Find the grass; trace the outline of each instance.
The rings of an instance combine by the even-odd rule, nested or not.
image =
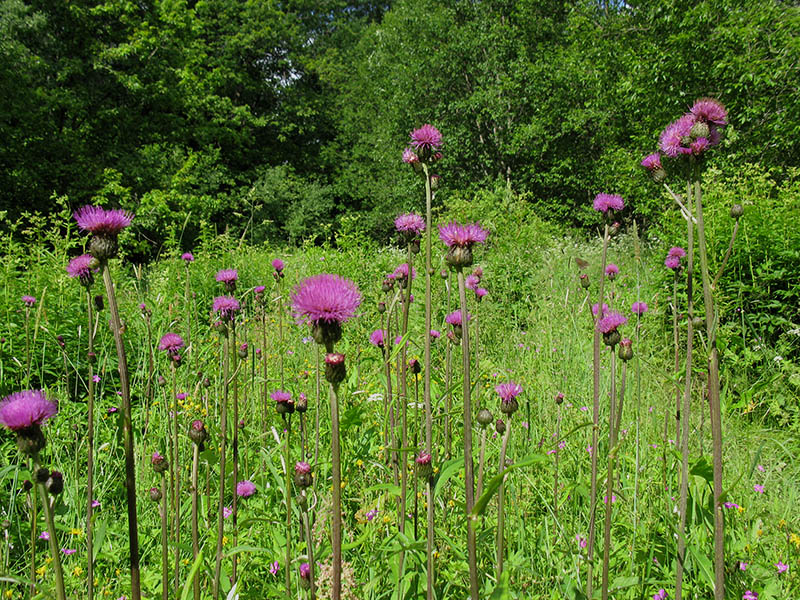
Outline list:
[[[306,329],[285,318],[285,342],[278,342],[276,303],[269,305],[267,348],[263,348],[252,288],[263,284],[273,294],[271,259],[279,255],[286,263],[285,291],[308,275],[329,271],[354,279],[364,295],[360,317],[347,324],[337,350],[346,354],[349,371],[341,390],[345,597],[367,600],[425,597],[425,497],[420,494],[418,538],[410,520],[402,537],[397,532],[397,491],[384,456],[383,374],[379,350],[368,345],[369,333],[381,325],[377,309],[383,277],[406,259],[400,250],[376,247],[357,238],[340,240],[340,247],[252,248],[222,236],[192,250],[197,260],[190,266],[192,345],[178,374],[178,390],[187,393],[181,413],[181,469],[187,482],[191,461],[186,429],[193,418],[204,419],[210,436],[201,458],[200,481],[213,490],[200,506],[203,590],[209,598],[214,553],[219,423],[215,421],[221,396],[221,347],[209,314],[212,298],[222,293],[213,276],[219,268],[239,269],[238,296],[247,306],[236,334],[251,350],[239,376],[242,414],[240,478],[253,480],[259,492],[240,504],[238,548],[226,531],[224,571],[237,559],[241,598],[283,598],[286,539],[281,420],[268,398],[263,422],[263,369],[253,350],[259,347],[268,367],[268,391],[280,388],[278,366],[283,356],[287,391],[309,396],[306,431],[312,433],[316,410],[320,410],[320,460],[314,467],[315,489],[311,502],[320,599],[326,597],[330,469],[327,394],[315,400],[315,348]],[[496,507],[492,496],[477,523],[481,598],[581,599],[586,567],[580,540],[588,531],[592,379],[590,302],[578,284],[576,256],[589,261],[594,294],[599,270],[599,245],[533,221],[511,229],[501,211],[483,220],[493,232],[488,247],[475,251],[490,295],[480,305],[481,364],[473,376],[483,404],[500,417],[494,384],[512,379],[524,387],[507,454],[518,465],[506,479],[505,512],[507,557],[502,581],[494,581]],[[662,266],[663,247],[644,244],[639,264],[630,231],[612,239],[608,259],[621,267],[610,304],[629,315],[632,302],[643,299],[650,305],[628,374],[615,493],[611,562],[612,598],[645,599],[674,584],[680,453],[663,436],[664,411],[674,399],[670,308],[671,276]],[[47,426],[46,463],[64,472],[65,490],[55,503],[60,546],[78,551],[63,558],[68,597],[81,597],[86,585],[85,521],[85,320],[81,286],[67,278],[64,268],[74,249],[41,227],[38,246],[6,241],[1,288],[0,392],[5,395],[21,388],[24,374],[24,293],[39,299],[32,314],[33,382],[60,401],[60,415]],[[745,589],[758,591],[760,599],[800,597],[800,524],[796,435],[790,431],[765,427],[733,408],[724,414],[726,499],[741,506],[726,510],[727,597],[740,599]],[[159,483],[146,458],[155,450],[168,455],[170,376],[166,359],[157,351],[156,370],[168,383],[155,389],[149,433],[143,438],[147,348],[141,301],[152,310],[154,344],[166,331],[185,332],[184,265],[176,256],[143,267],[112,261],[131,367],[137,452],[143,597],[157,597],[160,589],[159,506],[148,499],[148,490]],[[128,592],[123,453],[119,406],[116,361],[106,308],[99,316],[95,497],[102,504],[95,516],[97,597],[118,598]],[[435,425],[437,598],[450,599],[468,595],[462,458],[443,456],[444,336],[433,346]],[[688,598],[708,598],[713,580],[709,425],[699,383],[693,396],[688,557],[684,588]],[[5,598],[23,598],[28,561],[29,517],[20,482],[29,477],[9,433],[0,433],[0,515],[9,522],[0,549]],[[565,395],[560,429],[566,444],[559,454],[559,515],[553,509],[553,455],[558,391]],[[641,362],[638,530],[633,532],[637,360]],[[294,591],[304,553],[300,507],[292,501],[295,556],[291,567]],[[413,302],[409,357],[422,358],[423,301]],[[434,327],[446,332],[444,280],[434,277]],[[189,496],[185,497],[181,584],[190,575]],[[486,482],[496,476],[501,436],[488,435]],[[723,405],[733,405],[726,392],[735,380],[735,365],[723,365]],[[455,377],[451,418],[458,437],[460,382]],[[604,357],[601,424],[607,421],[608,360]],[[46,565],[39,582],[39,597],[47,598],[53,578]],[[411,434],[424,438],[424,424],[410,410]],[[601,425],[600,464],[608,452]],[[45,565],[46,542],[39,541],[39,564]],[[777,561],[789,564],[789,572],[777,575]],[[397,574],[400,550],[404,550],[404,573]],[[293,456],[299,456],[299,436],[294,434]],[[436,243],[434,257],[443,257],[443,245]],[[269,570],[274,560],[281,566],[277,575]],[[623,332],[633,337],[633,318]],[[55,336],[64,336],[63,352]]]

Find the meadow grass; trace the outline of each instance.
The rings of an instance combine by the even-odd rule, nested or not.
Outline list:
[[[306,432],[319,410],[321,441],[310,504],[319,598],[330,595],[330,434],[327,393],[315,400],[315,348],[308,329],[284,315],[284,340],[277,335],[277,301],[268,306],[268,344],[264,348],[253,288],[261,284],[273,291],[271,260],[278,256],[286,262],[285,296],[301,279],[324,271],[355,280],[364,297],[358,318],[349,323],[336,349],[347,356],[348,374],[340,389],[344,561],[342,597],[362,600],[425,597],[425,526],[398,534],[396,487],[385,458],[384,367],[380,353],[369,345],[369,334],[382,323],[377,309],[383,277],[406,259],[404,251],[342,236],[337,246],[249,247],[223,235],[193,250],[196,261],[189,267],[191,307],[185,307],[185,267],[178,255],[141,267],[111,260],[131,368],[132,405],[136,449],[143,598],[157,597],[161,586],[159,505],[148,499],[148,489],[161,484],[147,462],[154,450],[166,455],[173,422],[168,414],[173,401],[168,364],[157,355],[156,375],[167,379],[146,407],[148,349],[140,302],[150,309],[155,340],[168,331],[184,332],[186,315],[193,314],[191,345],[177,374],[182,445],[179,469],[187,483],[192,469],[186,430],[193,419],[203,419],[210,436],[200,457],[200,487],[213,493],[199,497],[202,597],[210,597],[217,515],[215,474],[219,448],[222,348],[210,314],[212,299],[221,292],[213,276],[221,268],[239,269],[238,296],[245,306],[237,328],[237,342],[248,342],[250,350],[238,373],[241,416],[238,478],[254,481],[258,493],[239,504],[238,547],[226,520],[222,586],[228,592],[232,560],[238,560],[238,592],[242,598],[285,598],[286,517],[283,421],[267,397],[257,347],[268,364],[266,387],[309,396]],[[512,379],[523,386],[506,453],[518,466],[505,478],[505,565],[500,582],[495,579],[497,510],[492,496],[475,521],[481,598],[581,599],[586,569],[584,540],[588,533],[592,388],[592,302],[578,283],[577,257],[588,261],[593,293],[599,277],[600,240],[582,238],[533,219],[514,224],[514,213],[499,210],[481,219],[492,232],[488,245],[476,254],[489,295],[480,303],[480,367],[474,370],[473,385],[496,419],[501,416],[494,385]],[[611,598],[642,599],[674,586],[680,455],[676,440],[664,439],[665,410],[673,411],[675,391],[671,322],[672,274],[663,267],[664,248],[643,239],[638,260],[632,230],[612,238],[607,254],[620,269],[609,305],[629,315],[634,300],[649,304],[628,370],[617,463],[610,561]],[[47,427],[47,464],[64,472],[65,488],[55,505],[60,547],[78,551],[63,557],[68,598],[83,597],[87,562],[85,533],[87,340],[83,290],[63,270],[75,247],[42,228],[38,250],[8,241],[2,266],[0,368],[2,396],[21,388],[26,369],[23,294],[38,298],[31,315],[32,382],[60,401],[60,413]],[[790,432],[757,425],[734,410],[723,410],[726,501],[739,505],[725,511],[728,598],[741,598],[744,590],[758,589],[760,599],[800,597],[800,523],[796,437]],[[107,307],[100,312],[95,351],[97,421],[95,431],[95,569],[97,598],[129,595],[120,387]],[[460,407],[443,413],[445,335],[433,344],[432,392],[434,424],[436,598],[463,598],[469,595]],[[714,578],[710,427],[700,379],[696,378],[692,403],[687,560],[683,591],[688,597],[709,598]],[[21,481],[30,477],[16,450],[13,436],[0,432],[0,513],[7,522],[0,545],[1,588],[8,599],[25,597],[30,529]],[[295,557],[289,569],[299,595],[299,566],[306,558],[301,506],[292,501]],[[422,358],[424,304],[419,296],[411,305],[409,358]],[[188,485],[182,507],[181,586],[191,573]],[[502,438],[490,429],[486,444],[486,492],[496,476]],[[447,332],[444,281],[433,277],[433,328]],[[608,350],[602,349],[601,423],[608,423]],[[51,597],[52,573],[40,558],[39,598]],[[639,494],[634,515],[636,415],[640,421]],[[454,435],[453,458],[444,457],[444,420],[450,418]],[[554,450],[559,453],[558,511],[553,505]],[[443,268],[444,245],[433,245],[434,272]],[[602,463],[607,453],[607,431],[602,425],[597,449]],[[410,436],[424,439],[424,423],[409,418]],[[558,392],[564,393],[559,439],[555,437]],[[426,496],[418,486],[418,520],[424,524]],[[452,387],[456,400],[462,383],[456,369]],[[469,218],[469,207],[455,207],[456,216]],[[147,409],[151,411],[147,436],[142,427]],[[639,392],[635,382],[637,362],[642,367]],[[789,571],[779,575],[775,563],[788,563]],[[278,362],[285,368],[285,386],[281,386]],[[400,451],[412,461],[417,447]],[[599,491],[598,523],[605,515]],[[728,403],[723,379],[723,408]],[[602,473],[597,488],[606,490]]]

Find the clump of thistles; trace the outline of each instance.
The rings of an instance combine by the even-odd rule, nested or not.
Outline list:
[[[361,302],[361,295],[355,283],[338,275],[332,274],[321,274],[304,279],[295,289],[292,298],[292,309],[299,322],[308,323],[312,329],[312,335],[317,343],[325,345],[328,350],[341,338],[341,327],[343,323],[353,318]]]
[[[659,138],[659,146],[662,152],[672,158],[689,155],[699,156],[709,148],[718,144],[721,138],[721,128],[727,125],[727,111],[721,103],[711,98],[701,98],[691,107],[690,111],[668,125],[661,134]]]
[[[522,393],[522,387],[520,384],[513,382],[508,382],[506,383],[498,384],[495,388],[495,390],[501,398],[501,412],[510,416],[518,410],[518,405],[517,396]]]
[[[485,243],[488,237],[488,232],[477,223],[462,225],[455,222],[451,222],[447,224],[439,226],[439,239],[449,247],[445,258],[449,265],[458,269],[472,265],[473,261],[472,248],[475,243]]]

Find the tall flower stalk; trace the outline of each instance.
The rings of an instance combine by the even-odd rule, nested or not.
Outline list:
[[[600,396],[600,385],[601,331],[595,326],[593,342],[593,422],[591,452],[590,518],[587,553],[587,597],[591,599],[593,592],[593,575],[597,498],[598,447],[599,431]],[[597,313],[595,319],[595,323],[599,322],[604,316],[604,288],[605,272],[607,264],[607,250],[610,237],[609,232],[609,224],[612,220],[615,213],[624,209],[624,201],[620,195],[601,193],[596,196],[593,203],[593,208],[604,215],[604,227],[600,279],[598,294]]]
[[[106,210],[100,207],[86,206],[73,213],[80,229],[91,232],[90,253],[97,261],[103,277],[111,318],[111,326],[117,352],[123,413],[123,442],[125,457],[125,482],[128,523],[129,561],[131,576],[131,600],[141,600],[138,530],[136,507],[135,463],[134,439],[132,425],[129,375],[125,348],[122,336],[123,332],[113,283],[107,260],[116,257],[118,249],[118,234],[130,224],[134,216],[123,210]]]
[[[276,402],[277,413],[283,418],[285,429],[285,446],[284,450],[285,476],[285,499],[286,509],[286,556],[285,585],[287,598],[291,597],[291,571],[289,567],[292,555],[292,537],[291,530],[292,514],[291,507],[292,487],[292,475],[290,465],[291,414],[295,411],[295,404],[290,393],[282,390],[277,390],[271,394],[271,398]]]
[[[311,326],[312,335],[316,343],[325,348],[325,377],[329,384],[331,417],[332,491],[332,587],[331,600],[341,600],[342,547],[340,435],[339,430],[339,386],[346,376],[345,355],[334,352],[335,343],[341,340],[343,323],[353,318],[361,300],[361,295],[354,282],[332,274],[321,274],[303,280],[295,289],[292,299],[292,305],[295,316]]]
[[[198,516],[199,496],[200,492],[199,487],[199,455],[207,438],[207,433],[204,424],[201,420],[194,420],[189,429],[189,436],[193,443],[192,471],[191,480],[192,506],[191,525],[192,547],[193,560],[196,560],[199,553],[199,539]],[[200,582],[199,573],[195,573],[193,580],[193,594],[194,600],[200,600]]]
[[[477,565],[476,534],[473,520],[470,515],[475,503],[474,466],[472,455],[472,418],[470,360],[469,315],[467,311],[467,304],[465,278],[463,270],[473,264],[473,246],[477,243],[485,243],[489,233],[476,223],[463,225],[452,222],[439,227],[440,239],[449,247],[445,260],[456,271],[459,291],[460,309],[460,324],[462,341],[463,399],[463,414],[465,465],[465,494],[467,518],[467,534],[468,560],[470,576],[470,596],[472,600],[478,600],[479,592]]]
[[[511,426],[511,417],[519,409],[517,396],[522,393],[522,387],[518,383],[509,382],[497,385],[495,389],[500,397],[500,412],[507,416],[508,421],[505,425],[501,447],[499,469],[499,473],[504,473],[506,465],[506,455]],[[503,571],[505,548],[504,526],[505,518],[505,510],[504,506],[505,494],[504,478],[500,485],[498,493],[497,557],[496,562],[496,576],[499,581]]]
[[[157,451],[152,454],[151,460],[151,464],[155,472],[159,477],[161,484],[161,488],[151,488],[150,493],[150,499],[154,502],[160,502],[161,538],[161,578],[162,600],[168,600],[169,596],[169,575],[168,542],[168,532],[169,528],[168,519],[167,492],[166,474],[169,469],[169,462]]]
[[[310,519],[307,494],[306,489],[312,485],[313,479],[311,471],[311,467],[306,461],[298,461],[295,466],[294,482],[300,492],[298,501],[302,510],[302,517],[308,557],[307,569],[301,564],[300,570],[301,574],[301,586],[305,580],[308,584],[311,600],[316,600],[315,564],[313,542]]]

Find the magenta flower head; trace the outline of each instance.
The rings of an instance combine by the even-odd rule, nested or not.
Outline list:
[[[21,299],[27,308],[31,308],[35,305],[36,301],[36,298],[32,296],[27,295],[23,295]]]
[[[777,561],[779,562],[775,564],[778,574],[781,574],[787,572],[789,568],[789,566],[781,561]]]
[[[593,202],[593,206],[594,210],[608,215],[610,211],[620,211],[624,209],[624,201],[621,195],[614,194],[598,193]]]
[[[280,258],[276,258],[271,261],[272,266],[275,271],[280,272],[285,268],[285,264]]]
[[[684,258],[686,255],[686,251],[681,247],[672,247],[668,252],[668,256],[680,258]]]
[[[462,315],[461,310],[456,310],[458,311],[454,311],[447,315],[445,319],[446,323],[450,324],[454,326],[459,326],[463,325],[462,319]],[[467,321],[472,317],[468,312],[467,317]]]
[[[641,302],[637,301],[632,304],[631,310],[635,315],[641,316],[648,312],[649,308],[645,302]]]
[[[131,224],[134,215],[126,211],[117,209],[107,210],[100,207],[87,205],[77,210],[73,215],[80,229],[93,234],[90,244],[90,253],[101,262],[116,256],[118,247],[117,238],[120,232]]]
[[[325,373],[326,381],[333,384],[337,384],[344,380],[346,376],[346,372],[345,355],[340,353],[327,353],[325,357]]]
[[[394,222],[396,230],[410,239],[420,236],[425,229],[425,221],[422,216],[415,213],[407,213],[397,217]]]
[[[256,487],[251,481],[247,480],[241,480],[236,485],[236,492],[239,497],[244,498],[248,498],[256,493]]]
[[[308,323],[312,329],[312,335],[317,343],[325,345],[327,350],[331,351],[335,343],[341,339],[341,327],[343,323],[353,318],[361,302],[362,297],[355,283],[338,275],[324,273],[304,279],[295,289],[292,298],[292,309],[298,321]]]
[[[602,317],[604,317],[608,314],[610,309],[607,303],[603,303],[602,308]],[[599,305],[600,304],[596,303],[592,305],[592,312],[593,316],[597,317],[599,310]]]
[[[389,277],[390,278],[398,281],[407,283],[409,275],[409,263],[403,263],[397,266],[393,272]],[[415,279],[417,274],[415,268],[414,270],[413,265],[410,269],[412,282]],[[408,287],[406,284],[404,287]]]
[[[477,223],[462,225],[453,221],[445,225],[439,225],[439,239],[449,247],[445,258],[449,265],[458,269],[471,266],[473,262],[472,248],[475,243],[485,243],[488,237],[488,232]]]
[[[656,152],[645,157],[641,162],[641,166],[645,168],[656,183],[661,183],[667,176],[667,174],[661,163],[661,158],[660,153]]]
[[[665,259],[664,263],[667,268],[673,270],[677,274],[680,270],[682,265],[679,257],[669,256]]]
[[[74,258],[69,262],[66,268],[68,274],[71,278],[79,279],[81,284],[88,289],[93,284],[94,280],[92,268],[94,257],[89,254],[85,254]]]
[[[437,330],[433,329],[431,329],[429,333],[432,339],[439,339],[441,335],[441,332]]]
[[[428,160],[433,156],[441,149],[442,141],[442,135],[436,128],[429,124],[426,124],[421,127],[412,131],[410,135],[411,143],[419,157],[423,160]]]
[[[742,596],[742,600],[758,600],[758,595],[757,593],[750,590],[746,590]]]
[[[219,313],[221,319],[231,321],[235,318],[236,313],[240,310],[240,305],[237,299],[231,296],[221,296],[215,298],[213,302],[213,312]]]
[[[386,330],[380,329],[376,329],[370,336],[370,343],[374,346],[381,348],[384,348],[385,342]]]
[[[691,154],[692,151],[690,147],[692,128],[695,122],[695,118],[691,113],[687,113],[677,120],[668,125],[661,134],[659,140],[659,146],[662,152],[671,158],[675,158],[684,155]]]
[[[277,575],[280,569],[280,563],[277,561],[272,561],[274,562],[270,563],[269,570],[272,575]]]
[[[621,337],[618,331],[618,327],[619,327],[627,322],[627,318],[618,312],[614,311],[601,318],[597,323],[597,330],[603,334],[604,341],[607,345],[612,347],[619,343]]]
[[[419,168],[419,159],[417,155],[411,147],[407,147],[403,152],[402,159],[404,163],[412,165],[415,169]]]
[[[605,269],[605,273],[608,278],[613,281],[619,273],[619,269],[617,265],[613,263],[609,263]]]
[[[283,390],[277,390],[272,392],[270,396],[272,400],[276,402],[276,409],[279,414],[284,415],[293,413],[295,409],[294,403],[292,400],[290,393]]]
[[[476,290],[480,282],[480,278],[474,274],[469,274],[465,279],[465,288],[472,290]]]
[[[518,405],[517,396],[523,392],[522,387],[520,384],[513,382],[509,382],[505,383],[499,384],[495,387],[495,390],[501,398],[501,412],[510,416],[518,409]]]
[[[185,261],[187,265],[195,260],[193,254],[188,252],[181,254],[181,259]]]
[[[184,341],[180,335],[171,332],[165,334],[161,339],[158,346],[159,350],[166,351],[171,356],[177,355],[179,350],[185,346]]]
[[[24,454],[32,456],[38,453],[45,445],[45,439],[40,426],[58,413],[58,404],[47,399],[43,391],[39,390],[24,390],[5,397],[0,403],[0,424],[17,433],[17,442],[19,450]]]
[[[432,461],[432,455],[426,451],[422,450],[417,456],[415,460],[416,466],[416,473],[421,478],[428,478],[433,474]]]
[[[717,126],[723,126],[727,125],[727,111],[724,105],[715,99],[705,97],[697,100],[691,108],[690,112],[698,122],[713,124]]]
[[[484,288],[480,287],[476,289],[475,290],[475,294],[478,301],[481,301],[484,297],[488,295],[488,290]]]
[[[300,564],[299,568],[300,582],[301,586],[305,589],[309,589],[310,587],[311,568],[309,563],[305,562]]]
[[[216,281],[225,284],[226,291],[231,292],[235,291],[236,287],[236,282],[238,279],[238,273],[236,269],[223,269],[218,271],[215,277]]]
[[[295,466],[295,471],[294,480],[299,489],[304,489],[312,485],[313,481],[311,466],[306,461],[298,461]]]

